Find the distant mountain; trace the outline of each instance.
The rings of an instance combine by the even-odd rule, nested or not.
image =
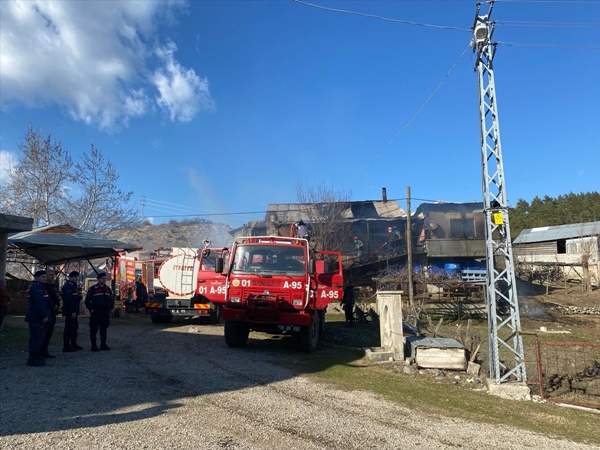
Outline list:
[[[178,221],[172,220],[167,223],[158,225],[146,224],[138,227],[120,230],[116,230],[110,233],[110,237],[129,243],[137,245],[142,247],[144,251],[152,251],[159,247],[192,247],[196,248],[203,247],[202,242],[206,239],[211,240],[211,247],[230,247],[233,241],[233,237],[228,233],[233,229],[229,226],[224,224],[207,221],[199,219],[195,220]]]

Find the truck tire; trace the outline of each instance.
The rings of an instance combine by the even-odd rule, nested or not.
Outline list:
[[[162,320],[162,316],[160,316],[156,314],[152,314],[151,317],[151,319],[152,323],[156,324],[163,323]]]
[[[152,314],[151,317],[152,323],[156,324],[171,323],[173,318],[173,316],[161,315],[156,314]]]
[[[246,346],[249,334],[249,325],[245,323],[228,320],[226,320],[224,327],[224,332],[226,344],[230,347],[235,348],[240,348]]]
[[[317,313],[315,313],[311,320],[310,324],[306,327],[302,327],[302,328],[298,336],[298,343],[301,350],[309,353],[315,351],[317,347],[319,336],[320,321]]]

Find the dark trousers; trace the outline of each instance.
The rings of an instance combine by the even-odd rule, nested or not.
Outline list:
[[[0,328],[7,313],[7,306],[5,305],[0,305]]]
[[[50,315],[46,324],[46,329],[45,334],[43,339],[42,352],[43,353],[47,353],[51,337],[52,337],[55,326],[56,321],[56,317],[54,314],[50,314]]]
[[[43,356],[42,358],[44,340],[47,326],[43,322],[39,322],[31,323],[30,321],[29,326],[30,335],[29,340],[29,361],[43,361]]]
[[[107,337],[107,329],[109,325],[110,321],[110,311],[106,310],[96,310],[91,313],[89,325],[90,327],[90,340],[93,348],[96,346],[96,337],[99,330],[100,333],[101,345],[105,345]]]
[[[73,317],[69,315],[70,316],[65,316],[65,323],[63,335],[64,346],[67,347],[74,345],[76,342],[78,327],[78,321],[77,316]]]
[[[354,320],[353,313],[353,305],[349,304],[344,304],[343,307],[345,313],[345,317],[346,321],[347,322],[351,325],[353,325]]]

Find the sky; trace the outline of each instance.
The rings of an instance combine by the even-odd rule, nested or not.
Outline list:
[[[380,200],[383,189],[406,210],[406,191],[410,185],[412,211],[422,202],[483,202],[478,86],[474,53],[469,46],[476,7],[476,1],[431,0],[365,1],[286,0],[162,1],[26,1],[0,0],[0,177],[5,177],[30,126],[60,142],[76,161],[93,145],[116,166],[122,190],[133,191],[132,202],[154,223],[197,217],[238,227],[251,220],[261,220],[269,203],[298,203],[297,185],[331,189],[355,201]],[[600,1],[497,0],[490,17],[496,21],[493,39],[499,43],[493,61],[507,199],[511,207],[519,200],[600,190]],[[482,3],[480,15],[488,12],[489,3]]]

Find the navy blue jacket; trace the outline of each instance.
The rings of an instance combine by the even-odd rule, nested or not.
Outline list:
[[[101,286],[97,283],[89,288],[86,295],[85,304],[87,308],[91,311],[108,311],[114,308],[114,303],[112,297],[112,291],[107,285]]]
[[[28,286],[27,305],[27,309],[25,317],[25,321],[34,324],[43,323],[43,318],[50,318],[51,313],[49,307],[50,301],[44,284],[34,281]]]
[[[50,309],[51,313],[55,315],[58,313],[60,304],[60,299],[57,293],[56,292],[55,284],[53,283],[46,283],[45,286],[49,297],[50,303]]]
[[[79,307],[81,299],[82,298],[78,291],[77,284],[71,280],[67,280],[63,286],[61,291],[63,300],[62,313],[65,316],[70,316],[74,313],[79,314]]]

